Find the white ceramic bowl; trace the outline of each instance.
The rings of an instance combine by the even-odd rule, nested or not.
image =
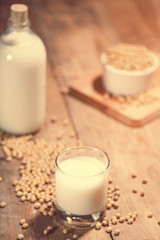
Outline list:
[[[151,52],[151,56],[152,56],[154,60],[154,64],[150,67],[144,70],[136,71],[131,71],[118,69],[107,63],[107,60],[106,53],[102,53],[101,56],[101,63],[103,67],[103,85],[106,91],[114,95],[121,95],[123,96],[136,95],[142,92],[147,90],[150,86],[155,72],[157,69],[159,65],[159,61],[157,56]]]

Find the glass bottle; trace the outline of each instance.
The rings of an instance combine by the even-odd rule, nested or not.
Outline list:
[[[8,23],[8,29],[0,37],[0,109],[0,128],[9,133],[18,135],[32,133],[38,130],[41,126],[45,118],[46,98],[46,49],[41,39],[30,28],[30,24],[28,18],[28,6],[21,4],[13,4],[10,8],[10,17]]]

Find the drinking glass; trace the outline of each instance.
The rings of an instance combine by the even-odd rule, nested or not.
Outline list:
[[[91,147],[85,146],[76,147],[68,148],[63,151],[56,157],[55,164],[55,183],[56,205],[56,212],[58,219],[68,226],[73,227],[79,228],[92,227],[104,216],[106,207],[107,193],[108,175],[108,171],[110,163],[109,159],[106,153],[98,149]]]

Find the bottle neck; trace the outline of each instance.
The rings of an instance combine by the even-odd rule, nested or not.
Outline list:
[[[13,22],[9,17],[8,24],[8,30],[15,31],[19,31],[24,30],[25,31],[30,30],[30,20],[29,22],[28,18],[26,22],[20,22],[22,23]]]

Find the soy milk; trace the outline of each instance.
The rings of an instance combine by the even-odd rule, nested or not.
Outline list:
[[[67,212],[78,215],[87,215],[101,211],[104,207],[106,203],[107,187],[107,178],[106,165],[102,162],[94,157],[84,156],[77,156],[63,161],[59,164],[59,168],[56,172],[56,200],[59,207]]]
[[[15,134],[25,134],[33,132],[39,129],[44,121],[45,113],[45,108],[46,92],[45,88],[46,74],[46,51],[43,43],[39,37],[34,33],[31,30],[29,26],[28,15],[28,9],[26,5],[20,4],[12,4],[8,29],[5,33],[1,35],[0,42],[0,128],[7,132]]]

